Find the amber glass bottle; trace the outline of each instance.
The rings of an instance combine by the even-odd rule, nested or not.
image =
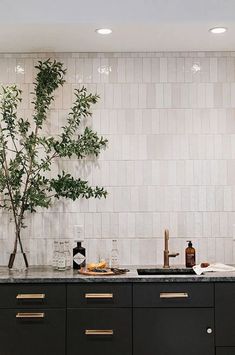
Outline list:
[[[193,267],[196,263],[196,255],[195,248],[193,248],[192,243],[191,241],[186,241],[188,242],[188,246],[185,250],[185,261],[186,267]]]

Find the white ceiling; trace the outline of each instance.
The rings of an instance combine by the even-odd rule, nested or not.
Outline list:
[[[0,0],[0,52],[10,52],[77,51],[107,52],[118,51],[179,51],[204,50],[208,51],[235,50],[235,0],[39,0]],[[228,28],[228,32],[222,35],[213,35],[207,30],[215,26],[224,26]],[[108,27],[113,29],[113,33],[106,37],[95,34],[95,28]]]

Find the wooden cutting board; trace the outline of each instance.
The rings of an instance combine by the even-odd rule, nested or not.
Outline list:
[[[83,268],[79,270],[78,269],[78,273],[82,275],[91,276],[111,276],[116,274],[114,272],[110,270],[105,272],[100,272],[90,271],[86,269]]]

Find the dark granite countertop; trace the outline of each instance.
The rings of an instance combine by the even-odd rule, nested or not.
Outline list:
[[[31,267],[26,271],[18,272],[10,271],[5,267],[0,267],[0,283],[4,284],[5,283],[73,283],[96,282],[140,282],[138,283],[145,282],[235,282],[235,272],[213,272],[198,276],[199,275],[175,275],[139,276],[137,273],[137,267],[132,266],[127,268],[131,271],[124,275],[112,276],[85,276],[81,275],[76,271],[71,270],[63,271],[56,271],[49,267]],[[149,269],[151,266],[147,266]]]

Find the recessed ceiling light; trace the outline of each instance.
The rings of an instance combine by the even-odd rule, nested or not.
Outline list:
[[[221,34],[226,32],[227,30],[227,28],[223,27],[214,27],[216,28],[211,28],[209,31],[214,34]]]
[[[96,32],[99,34],[103,35],[107,35],[112,33],[112,30],[108,28],[99,28],[101,29],[96,29]]]

